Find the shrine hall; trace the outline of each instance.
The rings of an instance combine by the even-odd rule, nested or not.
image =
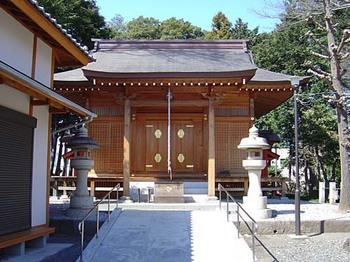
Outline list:
[[[242,160],[246,158],[246,152],[237,148],[242,138],[248,136],[248,131],[256,119],[268,113],[293,95],[292,76],[273,72],[259,68],[255,65],[246,40],[221,40],[217,41],[199,40],[113,40],[93,39],[95,44],[92,53],[94,61],[80,68],[55,74],[54,88],[57,92],[98,115],[93,121],[88,124],[89,136],[94,138],[100,146],[99,150],[94,150],[92,156],[95,162],[94,171],[97,177],[107,177],[119,179],[122,185],[124,195],[129,195],[130,183],[134,181],[194,181],[207,183],[207,196],[214,196],[217,183],[225,182],[232,190],[249,175],[242,167]],[[300,85],[306,84],[308,78],[300,76]]]

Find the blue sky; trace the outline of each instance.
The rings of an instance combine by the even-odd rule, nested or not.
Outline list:
[[[259,17],[253,10],[262,11],[266,6],[265,2],[276,3],[282,0],[97,0],[97,4],[100,9],[100,14],[104,16],[106,21],[110,21],[117,13],[124,17],[125,21],[129,21],[142,15],[145,17],[153,17],[162,21],[168,18],[173,17],[187,21],[206,30],[210,30],[212,19],[218,11],[222,11],[234,25],[236,19],[241,18],[243,22],[247,22],[250,29],[259,26],[259,32],[268,32],[273,30],[275,24],[279,22],[277,19],[271,19]],[[272,11],[268,9],[267,11]]]

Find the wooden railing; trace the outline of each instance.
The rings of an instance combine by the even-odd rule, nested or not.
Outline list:
[[[216,177],[216,191],[218,191],[218,183],[220,183],[224,186],[227,191],[232,193],[236,196],[242,196],[247,195],[249,184],[249,177],[243,177],[218,176],[220,177]],[[88,177],[88,187],[91,196],[96,196],[96,193],[107,192],[117,183],[123,184],[123,177]],[[265,194],[268,193],[275,194],[284,197],[286,196],[286,182],[289,178],[281,177],[261,177],[261,186],[262,190]],[[61,176],[51,176],[52,196],[57,196],[59,191],[60,195],[67,196],[69,192],[75,190],[76,177],[74,176],[67,177]],[[142,181],[146,181],[143,176],[139,177],[134,177],[133,180],[138,182],[140,177]],[[193,181],[196,179],[191,179],[188,181]],[[123,191],[122,186],[119,191]],[[199,181],[204,181],[206,180],[199,179]],[[187,179],[181,179],[185,181]]]
[[[225,185],[225,189],[230,192],[242,192],[239,194],[243,195],[247,195],[248,191],[249,183],[249,178],[247,177],[232,177],[226,176],[228,177],[218,177],[216,178],[216,182]],[[274,193],[279,192],[279,194],[283,197],[285,197],[287,188],[286,186],[286,182],[288,179],[284,177],[262,177],[261,180],[261,188],[263,192],[272,192]],[[218,187],[217,190],[218,192]]]
[[[57,196],[59,195],[64,196],[68,196],[68,192],[76,190],[76,176],[51,176],[52,196]],[[122,183],[122,178],[104,177],[88,177],[88,188],[90,195],[94,197],[99,192],[108,192],[113,188],[116,183]],[[124,190],[120,187],[119,192]]]

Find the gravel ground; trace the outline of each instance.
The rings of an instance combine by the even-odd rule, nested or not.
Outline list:
[[[305,201],[301,201],[300,208],[300,217],[301,221],[312,220],[328,220],[332,219],[343,220],[350,220],[350,213],[340,213],[338,210],[338,204],[327,204],[329,203],[322,204],[311,202]],[[289,200],[283,201],[270,199],[267,207],[276,211],[277,212],[275,217],[268,219],[270,221],[286,221],[288,220],[293,221],[295,218],[295,206],[293,200]]]
[[[350,261],[350,247],[344,248],[343,246],[346,239],[350,238],[350,232],[344,233],[328,233],[308,235],[303,235],[297,238],[293,235],[282,234],[266,235],[259,235],[258,237],[263,244],[275,257],[279,262],[297,262],[301,261],[316,262],[341,262]],[[305,221],[338,220],[350,220],[350,213],[339,213],[337,204],[321,204],[302,201],[300,208],[301,213],[300,215],[301,223]],[[295,221],[295,206],[292,200],[283,203],[276,201],[270,200],[270,204],[268,204],[268,208],[275,210],[276,217],[268,219],[270,221]],[[275,261],[256,240],[256,256],[259,262]],[[251,246],[251,236],[244,236],[247,243]]]
[[[315,262],[346,262],[350,261],[350,249],[343,249],[344,240],[350,237],[350,233],[325,233],[319,235],[309,236],[305,238],[301,238],[297,239],[287,235],[263,235],[258,237],[279,262],[298,262],[302,261]],[[274,261],[274,259],[264,250],[258,242],[255,250],[258,261],[263,262]],[[251,247],[251,237],[244,236],[247,242]]]

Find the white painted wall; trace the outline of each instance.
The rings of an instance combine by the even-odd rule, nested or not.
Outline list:
[[[46,223],[46,212],[47,194],[48,164],[48,145],[49,123],[49,110],[48,106],[35,106],[33,112],[33,117],[37,118],[37,128],[35,129],[34,138],[33,163],[33,169],[32,192],[32,226],[40,225]]]
[[[37,127],[34,131],[33,166],[32,195],[32,226],[41,225],[46,223],[47,199],[48,195],[47,191],[49,143],[48,145],[49,128],[49,106],[35,106],[33,109],[33,117],[37,118]],[[6,13],[4,10],[0,9],[0,41],[1,45],[0,52],[0,60],[6,63],[25,74],[31,77],[33,52],[34,35],[16,20]],[[50,88],[51,83],[52,53],[52,48],[38,38],[37,43],[35,70],[35,79]],[[11,87],[4,85],[0,85],[0,105],[4,106],[29,115],[30,101],[29,96]]]
[[[11,109],[22,113],[27,114],[29,113],[30,100],[29,96],[15,89],[3,84],[0,84],[0,105],[4,106]]]
[[[29,76],[31,75],[33,48],[34,35],[28,30],[24,27],[16,20],[9,15],[2,9],[0,9],[0,41],[1,45],[0,52],[0,60],[6,63]]]
[[[48,192],[47,184],[49,163],[48,162],[49,146],[48,142],[50,129],[49,114],[49,106],[36,106],[33,110],[33,117],[36,117],[38,121],[37,127],[34,133],[33,169],[32,198],[32,226],[40,225],[46,223],[46,212]],[[37,42],[36,58],[35,69],[35,79],[50,88],[51,81],[52,55],[52,48],[40,39],[38,37]]]
[[[35,79],[45,85],[49,87],[50,87],[51,83],[51,79],[52,55],[52,48],[50,47],[44,42],[38,38],[37,43],[36,61],[35,70]]]

